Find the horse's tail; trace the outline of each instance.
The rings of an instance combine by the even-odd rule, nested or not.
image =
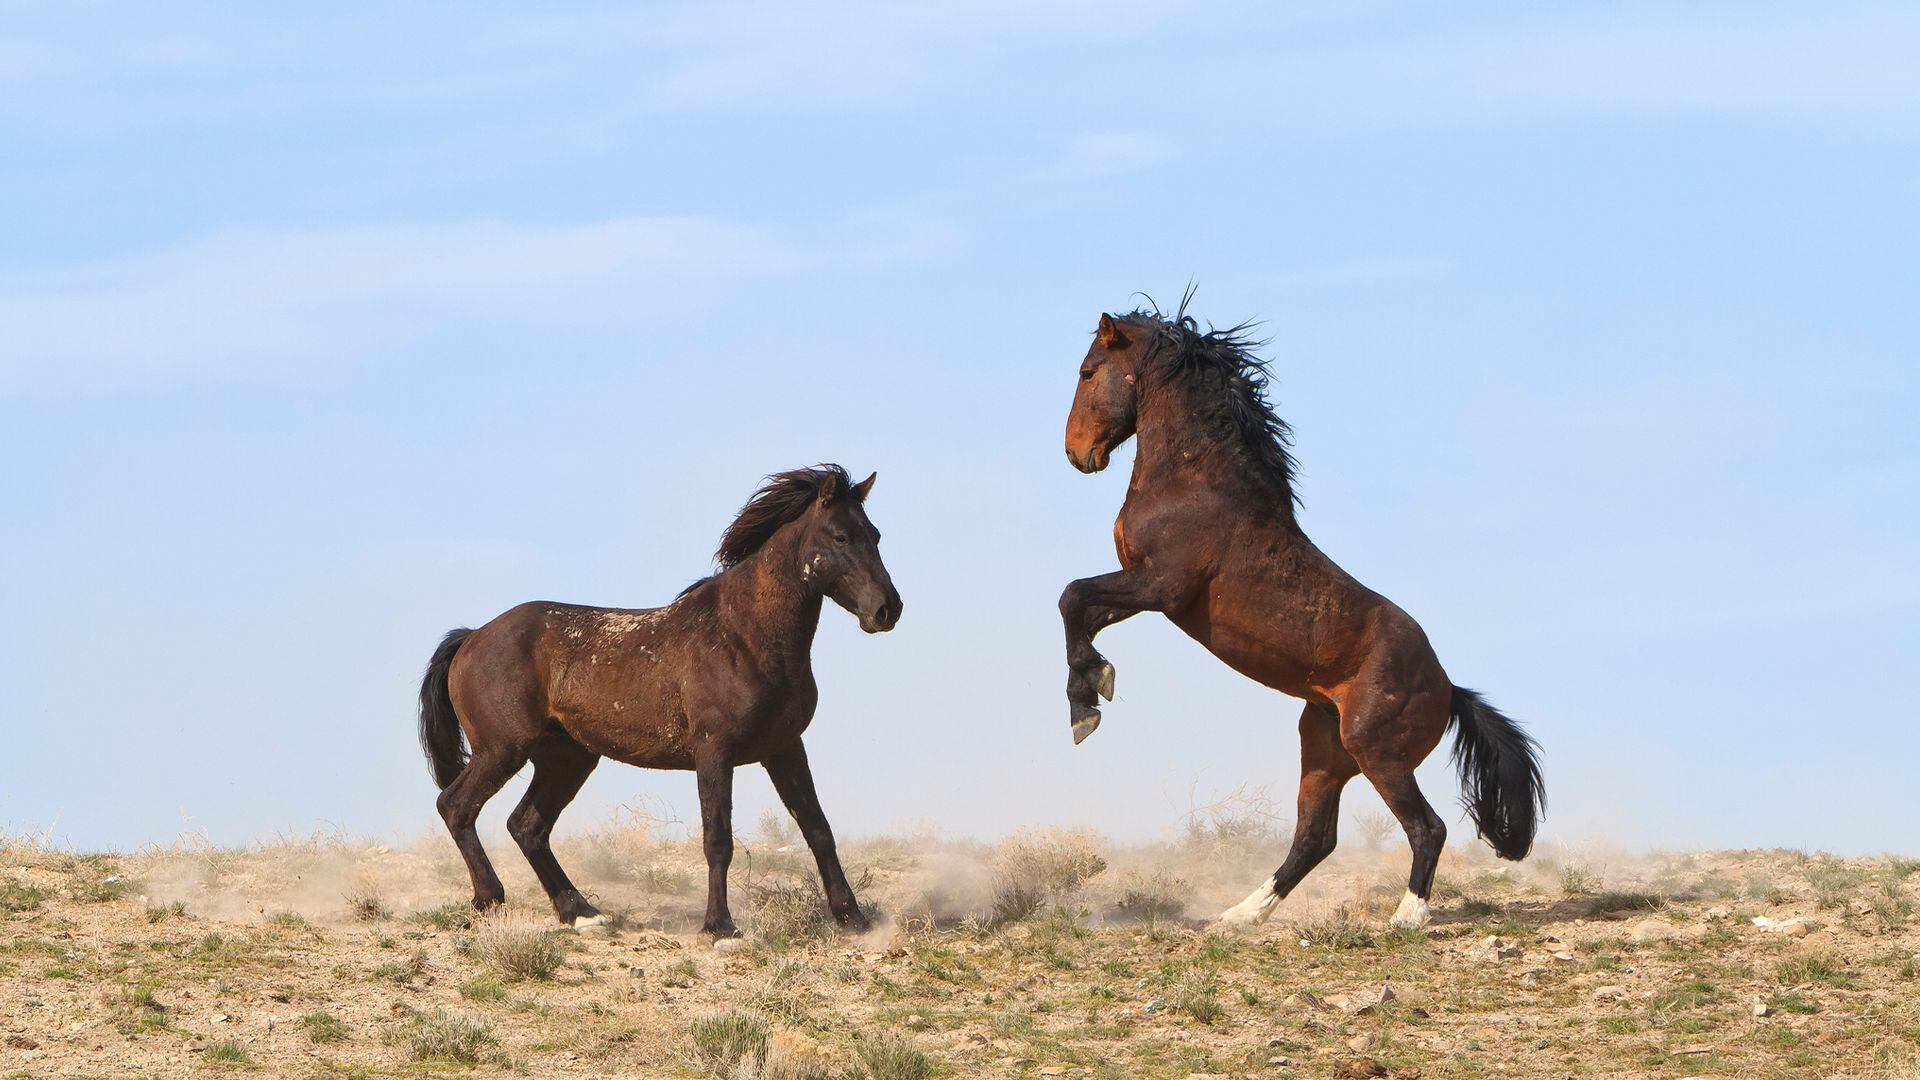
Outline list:
[[[1463,789],[1462,801],[1477,826],[1479,833],[1503,859],[1524,859],[1534,840],[1539,815],[1544,812],[1545,798],[1536,743],[1513,721],[1488,704],[1477,692],[1456,686],[1452,689],[1451,710],[1453,723],[1457,726],[1457,738],[1452,754]]]
[[[454,656],[474,630],[459,628],[448,632],[434,652],[425,672],[420,691],[419,740],[431,767],[436,782],[443,791],[458,775],[468,760],[463,733],[453,707],[449,691],[449,669]]]

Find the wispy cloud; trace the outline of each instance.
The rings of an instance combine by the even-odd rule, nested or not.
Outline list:
[[[643,303],[670,304],[706,283],[788,271],[820,257],[756,228],[692,218],[630,218],[578,225],[544,227],[487,222],[411,223],[331,229],[232,228],[177,247],[71,267],[0,272],[0,379],[53,376],[80,381],[155,370],[304,362],[329,355],[344,343],[379,332],[406,334],[422,311],[438,317],[465,311],[526,320],[605,316]]]

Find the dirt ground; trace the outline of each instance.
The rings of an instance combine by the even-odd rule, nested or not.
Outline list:
[[[1355,822],[1341,851],[1259,929],[1215,931],[1206,922],[1272,871],[1285,847],[1285,823],[1263,814],[1213,812],[1167,843],[1118,848],[1089,833],[1041,830],[985,846],[928,835],[871,838],[843,845],[849,868],[878,917],[871,934],[842,936],[825,923],[807,854],[777,819],[742,841],[732,888],[745,939],[720,950],[697,935],[704,880],[697,844],[632,819],[567,841],[560,858],[617,919],[611,933],[559,931],[511,842],[489,842],[514,902],[477,923],[464,908],[465,876],[444,836],[396,848],[321,835],[226,851],[190,844],[121,855],[84,855],[0,839],[0,1073],[26,1077],[236,1075],[304,1077],[432,1074],[778,1078],[1332,1076],[1920,1076],[1920,859],[1841,859],[1782,850],[1647,855],[1543,849],[1522,865],[1499,863],[1476,844],[1449,847],[1426,933],[1387,930],[1407,858],[1397,831],[1377,820]]]

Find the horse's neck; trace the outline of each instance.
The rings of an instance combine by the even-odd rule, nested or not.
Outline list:
[[[1138,407],[1136,422],[1137,447],[1130,489],[1144,492],[1171,483],[1202,481],[1213,487],[1236,478],[1248,468],[1237,432],[1225,423],[1202,423],[1200,411],[1188,400],[1184,389],[1168,385],[1142,397]]]
[[[1162,387],[1142,397],[1136,416],[1136,454],[1129,485],[1129,500],[1152,500],[1156,495],[1179,493],[1185,499],[1197,490],[1213,493],[1219,502],[1217,513],[1236,513],[1270,505],[1272,497],[1279,496],[1279,505],[1291,523],[1291,493],[1273,491],[1273,480],[1261,472],[1239,431],[1230,423],[1189,400],[1191,390],[1177,385]]]
[[[817,629],[823,597],[803,580],[787,539],[778,533],[759,550],[721,575],[718,612],[723,623],[740,637],[766,641],[768,646],[791,645],[806,653]]]

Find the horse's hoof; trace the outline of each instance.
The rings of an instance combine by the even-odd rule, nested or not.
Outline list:
[[[590,932],[596,929],[607,927],[610,921],[605,915],[596,913],[592,915],[577,918],[572,922],[572,926],[575,931],[583,933]]]
[[[1222,913],[1216,920],[1216,926],[1250,926],[1264,923],[1279,901],[1271,879],[1238,904]]]
[[[1074,744],[1078,745],[1097,729],[1101,721],[1101,713],[1097,708],[1090,706],[1074,706],[1071,728]]]
[[[1393,928],[1406,930],[1422,930],[1430,921],[1430,909],[1427,902],[1409,891],[1405,894],[1401,903],[1389,922]]]
[[[723,924],[704,926],[702,932],[708,934],[718,941],[724,939],[739,938],[741,934],[737,927],[730,921]]]
[[[1115,669],[1111,662],[1103,663],[1099,672],[1096,684],[1097,691],[1101,698],[1108,701],[1113,701],[1115,689]]]

